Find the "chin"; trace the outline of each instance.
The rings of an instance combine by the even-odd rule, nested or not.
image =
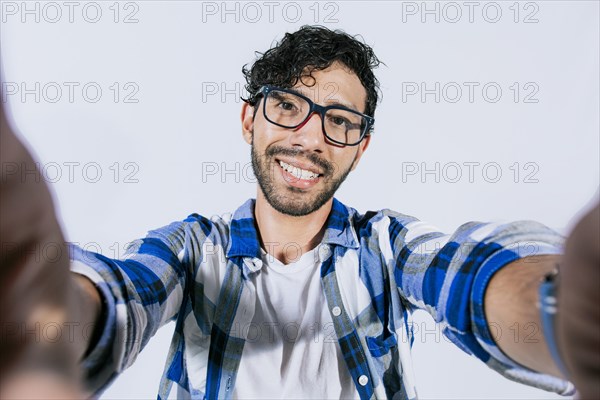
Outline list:
[[[299,217],[308,215],[318,210],[332,198],[334,194],[321,193],[314,198],[305,200],[298,198],[302,196],[303,190],[295,188],[289,190],[291,193],[287,195],[276,194],[271,191],[265,191],[261,185],[261,189],[266,200],[276,211],[286,215]]]

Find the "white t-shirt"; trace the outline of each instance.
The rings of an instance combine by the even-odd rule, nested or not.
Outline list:
[[[238,371],[233,397],[237,399],[300,399],[313,398],[326,399],[359,398],[338,345],[333,324],[322,288],[319,267],[321,262],[318,247],[302,255],[296,262],[286,265],[262,251],[263,266],[260,273],[252,275],[257,295],[255,315],[250,326]]]

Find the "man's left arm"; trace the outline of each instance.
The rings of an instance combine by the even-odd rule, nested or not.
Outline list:
[[[534,371],[545,373],[558,377],[565,378],[552,358],[544,336],[538,304],[539,300],[538,293],[539,287],[545,276],[556,270],[562,256],[556,255],[528,256],[512,262],[494,274],[490,281],[485,294],[484,303],[485,314],[491,332],[496,343],[503,352],[514,361]]]
[[[573,263],[567,262],[568,245],[565,251],[565,238],[553,230],[535,221],[489,222],[469,222],[460,226],[451,234],[445,234],[423,222],[402,214],[392,215],[389,228],[392,257],[395,262],[394,283],[403,299],[416,309],[424,309],[442,326],[444,335],[461,349],[478,358],[488,366],[509,379],[545,390],[572,396],[574,389],[571,368],[567,368],[568,380],[561,374],[553,361],[542,333],[538,294],[543,279],[556,268],[556,262],[560,261],[559,292],[572,294],[573,290],[583,292],[575,297],[590,306],[589,292],[597,291],[597,285],[590,284],[586,291],[581,290],[582,285],[573,285],[566,291],[561,285],[564,277],[582,274],[564,274],[564,269]],[[567,358],[572,351],[563,346],[557,350]],[[558,322],[562,316],[573,313],[574,306],[561,314],[559,305]],[[577,315],[585,314],[583,320],[589,320],[589,312],[577,311]],[[571,337],[572,333],[561,335],[555,335],[555,339]],[[589,346],[581,345],[583,353],[589,353]],[[587,282],[593,283],[593,277],[586,272]],[[544,327],[553,323],[544,317]],[[551,298],[547,296],[545,304],[550,304]],[[578,305],[577,310],[589,309]],[[545,307],[545,311],[551,311],[551,307]],[[595,380],[599,373],[593,372]],[[600,325],[599,316],[595,324]]]
[[[498,331],[494,338],[501,350],[514,361],[530,369],[567,379],[573,382],[580,393],[581,398],[600,399],[600,292],[598,288],[600,284],[600,203],[596,205],[581,218],[569,235],[565,245],[564,256],[550,255],[526,257],[508,264],[491,277],[484,298],[485,315],[491,332]],[[540,284],[547,274],[551,273],[558,268],[555,295],[556,323],[551,332],[544,332],[538,305]],[[547,338],[553,341],[552,346],[561,368],[550,354]]]

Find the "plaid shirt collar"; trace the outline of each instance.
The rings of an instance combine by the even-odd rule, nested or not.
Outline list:
[[[256,227],[254,215],[255,199],[249,199],[235,211],[231,222],[229,234],[229,243],[227,251],[227,258],[238,257],[249,257],[257,259],[261,258],[261,250]],[[349,248],[356,249],[359,247],[356,233],[350,221],[351,216],[348,208],[334,197],[331,211],[326,222],[326,228],[322,242],[324,244],[337,245]]]

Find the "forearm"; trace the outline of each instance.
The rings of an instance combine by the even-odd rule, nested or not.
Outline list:
[[[551,356],[544,338],[538,305],[538,291],[540,283],[546,275],[555,269],[561,258],[554,255],[526,257],[511,263],[498,271],[491,279],[485,295],[484,304],[486,317],[492,334],[500,349],[511,359],[529,369],[559,377],[563,377]]]
[[[77,329],[73,344],[78,361],[82,359],[94,345],[98,334],[102,329],[101,325],[105,322],[101,320],[102,308],[102,301],[98,290],[92,282],[82,274],[71,273],[71,281],[74,293],[73,298],[72,317]]]

